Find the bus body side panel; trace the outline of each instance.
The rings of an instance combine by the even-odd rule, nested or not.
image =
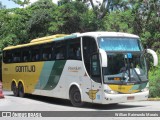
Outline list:
[[[64,75],[65,80],[65,84],[66,98],[69,99],[69,91],[71,87],[72,85],[73,87],[73,85],[78,87],[81,94],[82,101],[88,102],[92,102],[93,101],[89,98],[89,94],[88,93],[91,88],[91,81],[89,77],[87,75],[85,71],[85,69],[84,65],[82,61],[70,60],[68,60],[65,67],[63,72],[64,74],[62,76]]]
[[[20,81],[22,81],[24,86],[25,92],[31,94],[47,96],[60,98],[69,99],[69,92],[71,85],[79,85],[79,88],[81,92],[82,101],[88,102],[92,102],[93,97],[91,89],[91,80],[90,78],[85,71],[85,68],[82,61],[72,60],[59,60],[57,61],[36,62],[20,63],[4,64],[2,65],[3,73],[3,85],[5,90],[11,90],[11,85],[12,81],[16,82],[17,86]]]
[[[28,63],[20,63],[4,64],[3,62],[2,68],[3,74],[2,72],[3,76],[3,83],[4,89],[9,90],[11,90],[11,85],[12,81],[14,81],[18,84],[16,85],[18,86],[19,81],[23,81],[24,89],[25,89],[25,93],[32,93],[34,91],[35,87],[35,86],[37,83],[39,79],[40,74],[43,66],[44,62],[32,62]]]
[[[64,97],[64,85],[65,85],[64,81],[61,80],[63,80],[64,80],[62,73],[63,70],[66,63],[66,60],[60,60],[58,61],[49,61],[45,62],[43,68],[39,77],[39,81],[38,82],[35,86],[35,90],[34,90],[33,94],[37,94],[40,95],[54,97],[60,97],[58,98]],[[63,84],[60,84],[61,81],[63,82]]]
[[[46,96],[61,98],[65,99],[69,99],[69,92],[71,85],[76,85],[79,89],[81,93],[83,102],[84,101],[91,102],[93,101],[89,98],[88,90],[89,91],[91,84],[90,78],[85,74],[84,66],[82,61],[72,60],[68,60],[64,63],[62,63],[62,61],[55,64],[60,64],[56,67],[53,67],[52,71],[56,71],[54,72],[56,73],[52,72],[51,75],[52,76],[50,82],[46,78],[45,83],[43,80],[39,80],[39,81],[36,86],[35,91],[32,93],[35,94]],[[38,86],[43,83],[43,86],[48,84],[48,88],[51,88],[49,89],[45,89],[45,87],[36,87]],[[53,83],[54,85],[56,82],[56,86],[53,87]],[[40,73],[43,74],[43,73],[44,72]],[[57,71],[59,72],[56,72]]]

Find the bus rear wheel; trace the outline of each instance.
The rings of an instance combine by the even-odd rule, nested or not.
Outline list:
[[[72,87],[69,94],[70,100],[73,106],[78,107],[80,107],[84,105],[84,104],[81,100],[81,96],[80,92],[78,88],[74,86],[75,87]]]
[[[19,97],[24,97],[25,96],[23,84],[21,83],[19,83],[18,86],[18,91]]]
[[[16,87],[16,83],[14,82],[13,81],[11,85],[11,89],[13,92],[14,96],[16,96],[17,98],[18,94],[18,88]]]

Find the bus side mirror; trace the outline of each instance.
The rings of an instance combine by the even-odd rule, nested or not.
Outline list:
[[[158,57],[156,53],[156,52],[151,49],[146,49],[146,52],[151,54],[153,58],[153,65],[156,66],[158,65]]]
[[[106,52],[102,49],[99,49],[99,51],[101,58],[101,63],[102,67],[107,67],[108,65],[108,61]]]

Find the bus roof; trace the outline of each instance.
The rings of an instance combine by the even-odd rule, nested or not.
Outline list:
[[[69,35],[65,34],[58,34],[50,36],[39,38],[31,40],[31,42],[26,44],[24,44],[13,46],[9,46],[3,49],[4,50],[8,50],[18,48],[25,47],[29,46],[36,45],[44,43],[48,43],[54,41],[64,40],[66,39],[80,37],[87,36],[91,36],[96,38],[97,37],[127,37],[136,38],[140,38],[136,35],[130,34],[129,33],[115,32],[87,32],[85,33],[74,33]]]
[[[100,37],[127,37],[136,38],[140,38],[136,35],[127,33],[117,32],[88,32],[80,34],[80,36],[87,36]]]
[[[61,38],[65,36],[67,36],[67,34],[55,34],[57,35],[48,36],[44,37],[31,40],[30,43],[24,44],[13,46],[9,46],[3,49],[3,50],[7,50],[17,48],[25,47],[39,44],[52,42],[54,39]]]

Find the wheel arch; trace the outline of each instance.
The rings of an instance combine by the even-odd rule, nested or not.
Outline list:
[[[79,84],[77,83],[74,83],[70,84],[68,92],[68,97],[70,100],[70,92],[73,87],[77,87],[80,92],[81,97],[81,101],[83,101],[83,97],[82,90]]]

